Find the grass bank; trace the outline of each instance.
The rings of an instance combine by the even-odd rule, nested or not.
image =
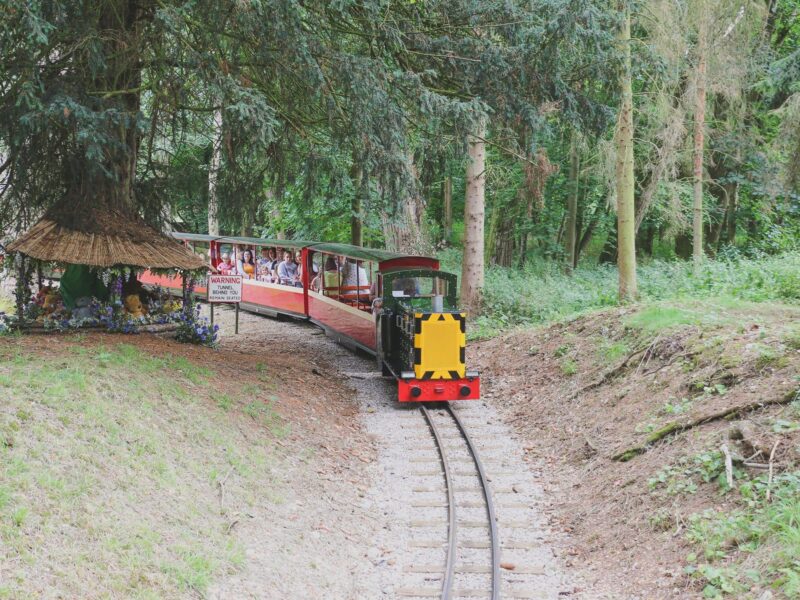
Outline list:
[[[471,338],[490,337],[505,329],[528,324],[548,323],[589,310],[617,305],[618,272],[612,265],[581,266],[570,275],[565,274],[561,266],[551,261],[533,261],[521,269],[490,266],[486,271],[485,294],[485,314],[475,320],[471,327]],[[637,268],[640,296],[643,301],[713,298],[757,302],[772,301],[794,303],[800,302],[800,253],[790,253],[779,256],[751,259],[709,260],[696,275],[691,263],[679,261],[652,261]],[[460,253],[451,250],[441,254],[443,268],[460,274]]]
[[[245,553],[230,532],[236,514],[270,493],[280,502],[281,486],[274,482],[275,440],[286,434],[286,425],[271,407],[270,393],[251,385],[210,398],[209,389],[221,386],[217,372],[206,364],[154,349],[120,342],[118,337],[77,335],[54,338],[0,338],[0,569],[0,598],[87,597],[172,598],[203,593],[213,578],[240,568]]]

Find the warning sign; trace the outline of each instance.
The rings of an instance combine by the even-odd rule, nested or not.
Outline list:
[[[208,281],[208,295],[207,299],[209,303],[236,303],[241,302],[242,296],[243,276],[239,275],[221,275],[210,274]]]

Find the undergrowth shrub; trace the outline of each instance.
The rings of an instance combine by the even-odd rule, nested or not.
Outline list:
[[[473,322],[471,336],[481,337],[520,324],[546,323],[587,310],[613,306],[618,303],[618,271],[613,265],[582,265],[570,275],[564,273],[562,266],[552,261],[532,260],[523,269],[492,266],[487,267],[484,294],[484,314]],[[706,261],[698,273],[694,274],[692,263],[683,261],[653,261],[638,268],[638,280],[641,299],[647,301],[693,298],[716,298],[725,297],[753,302],[774,301],[800,303],[800,252],[775,256],[749,258],[732,253],[721,259]],[[443,269],[460,274],[460,252],[449,248],[440,254]]]
[[[699,549],[700,555],[693,553],[687,557],[689,564],[685,571],[704,584],[703,592],[705,597],[714,598],[726,595],[735,597],[754,583],[779,589],[788,597],[795,598],[800,592],[800,501],[797,494],[800,487],[800,471],[779,474],[771,482],[768,475],[759,476],[739,483],[737,502],[740,507],[732,511],[716,511],[710,509],[690,517],[687,539]],[[753,570],[738,568],[729,561],[744,561],[744,557],[734,558],[735,553],[752,554],[759,552],[760,556]]]

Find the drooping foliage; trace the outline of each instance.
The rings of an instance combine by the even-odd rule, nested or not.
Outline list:
[[[469,124],[487,110],[497,117],[499,126],[535,131],[545,125],[541,103],[557,104],[563,112],[598,124],[610,116],[577,85],[563,39],[598,45],[603,33],[603,12],[586,0],[542,1],[535,8],[524,2],[294,2],[283,0],[245,3],[221,1],[166,2],[117,0],[110,2],[70,1],[37,4],[15,0],[7,4],[0,40],[3,51],[0,136],[4,157],[2,199],[4,224],[22,223],[67,195],[78,203],[87,198],[143,211],[150,220],[162,218],[164,206],[176,207],[198,224],[197,207],[175,196],[202,196],[202,186],[196,183],[207,169],[213,111],[221,109],[224,164],[220,185],[224,220],[233,225],[257,216],[268,188],[274,198],[300,181],[306,199],[337,190],[350,172],[348,161],[357,162],[370,180],[372,193],[389,212],[419,185],[421,165],[453,153],[453,142],[462,146]],[[599,61],[590,61],[584,78],[603,70]]]

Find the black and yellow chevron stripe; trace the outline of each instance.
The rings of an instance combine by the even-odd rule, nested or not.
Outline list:
[[[415,378],[423,380],[450,379],[460,379],[465,377],[466,313],[414,313],[414,366]]]

